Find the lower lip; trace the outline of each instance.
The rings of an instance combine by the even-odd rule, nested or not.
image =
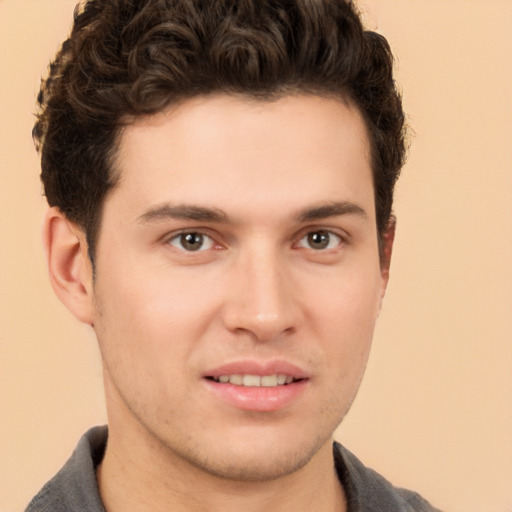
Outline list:
[[[214,394],[232,406],[239,409],[243,410],[259,412],[273,412],[284,408],[290,405],[297,400],[303,393],[307,384],[307,379],[300,380],[286,385],[271,387],[250,387],[221,383],[207,379],[203,379],[207,386]]]

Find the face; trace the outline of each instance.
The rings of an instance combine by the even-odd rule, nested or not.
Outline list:
[[[97,250],[93,321],[103,358],[111,436],[121,431],[149,447],[155,453],[222,477],[261,480],[288,474],[310,462],[321,451],[331,450],[332,433],[350,407],[362,377],[386,282],[379,260],[368,137],[358,111],[337,100],[308,96],[288,96],[270,103],[230,96],[198,97],[160,114],[138,120],[123,131],[117,162],[121,181],[106,200]]]

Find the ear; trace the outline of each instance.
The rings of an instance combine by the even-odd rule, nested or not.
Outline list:
[[[59,299],[74,315],[79,321],[92,325],[94,321],[93,292],[93,277],[92,266],[88,256],[88,249],[85,235],[81,229],[69,220],[56,208],[50,208],[45,215],[43,223],[43,243],[51,285]]]
[[[381,264],[382,288],[382,298],[384,296],[389,279],[389,274],[391,259],[396,227],[396,216],[391,215],[384,233],[382,237],[381,258],[380,266]]]

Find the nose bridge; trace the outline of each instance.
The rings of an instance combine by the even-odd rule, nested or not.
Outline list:
[[[228,327],[232,330],[238,330],[249,331],[260,340],[270,340],[286,332],[290,332],[295,328],[296,316],[296,304],[289,273],[286,263],[286,259],[277,248],[265,243],[259,243],[240,254],[231,298],[227,314]]]

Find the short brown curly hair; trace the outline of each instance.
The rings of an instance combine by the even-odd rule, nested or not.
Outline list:
[[[390,219],[394,186],[405,159],[405,124],[400,95],[393,78],[393,58],[386,39],[373,31],[365,31],[353,2],[346,0],[89,0],[75,9],[74,23],[71,33],[50,65],[48,77],[42,83],[38,99],[39,111],[33,134],[41,159],[41,177],[48,203],[59,208],[66,217],[80,226],[86,233],[90,256],[93,260],[101,219],[102,206],[108,192],[117,183],[113,171],[117,139],[123,125],[135,116],[156,113],[171,104],[194,96],[220,92],[249,95],[263,101],[296,92],[340,97],[356,106],[365,118],[372,149],[372,165],[379,241]]]

